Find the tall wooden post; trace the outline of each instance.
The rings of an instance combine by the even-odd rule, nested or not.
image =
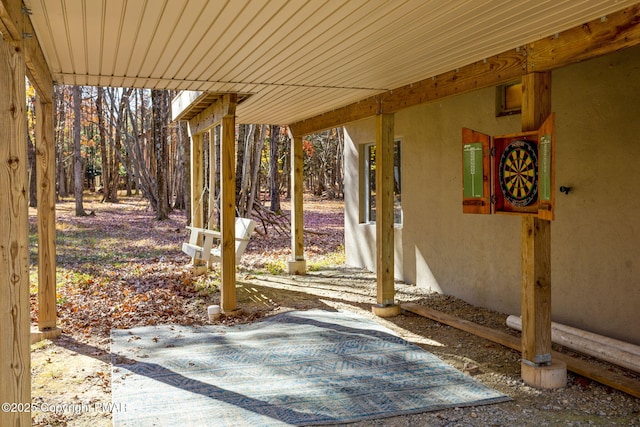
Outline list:
[[[292,142],[291,149],[291,191],[293,199],[291,205],[291,258],[288,263],[288,270],[289,274],[306,274],[306,262],[304,256],[304,240],[303,217],[303,171],[304,167],[303,162],[303,138],[299,135],[293,135],[289,129],[289,134]]]
[[[221,157],[220,162],[221,190],[221,205],[220,209],[221,223],[221,295],[221,308],[223,312],[232,312],[236,310],[236,288],[235,235],[236,190],[235,175],[235,109],[237,101],[237,94],[225,94],[223,98],[223,111],[221,123]]]
[[[566,385],[566,365],[551,360],[551,222],[531,216],[523,216],[522,221],[521,243],[522,247],[522,288],[521,292],[522,328],[522,376],[524,381],[531,385],[544,388],[556,388]],[[523,76],[523,89],[521,123],[523,131],[537,130],[551,112],[551,72],[531,73]]]
[[[0,403],[13,403],[27,405],[31,403],[30,363],[29,263],[28,244],[28,195],[25,90],[25,60],[21,43],[13,44],[0,37],[0,225],[0,328]],[[0,426],[31,426],[31,415],[29,411],[8,412],[0,410]]]
[[[36,162],[38,229],[38,327],[39,331],[51,331],[56,330],[57,317],[56,310],[56,281],[55,210],[55,154],[53,112],[53,104],[49,102],[44,102],[39,94],[36,99]],[[53,87],[51,84],[51,92],[49,99],[53,97]],[[61,333],[57,329],[57,334]]]
[[[215,186],[217,170],[217,159],[215,145],[216,147],[216,128],[214,127],[208,130],[209,136],[209,184],[208,207],[207,220],[205,222],[208,229],[212,229],[213,227],[212,221],[216,202],[215,197]]]
[[[400,313],[400,306],[395,304],[394,271],[394,177],[393,173],[394,159],[394,114],[381,114],[376,117],[376,263],[377,285],[377,304],[371,310],[380,317],[394,316]]]
[[[203,137],[202,133],[196,133],[192,134],[190,128],[191,146],[190,152],[191,156],[191,225],[195,227],[202,228],[204,223],[203,206],[202,198],[203,196],[204,181],[203,172]]]

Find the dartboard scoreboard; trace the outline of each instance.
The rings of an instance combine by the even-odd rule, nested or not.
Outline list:
[[[541,219],[553,220],[554,196],[554,146],[555,136],[554,115],[552,114],[537,131],[525,132],[502,136],[491,136],[466,128],[462,130],[463,150],[463,212],[487,214],[492,213],[501,213],[537,216]]]

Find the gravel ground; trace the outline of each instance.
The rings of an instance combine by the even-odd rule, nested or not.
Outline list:
[[[376,292],[375,275],[356,269],[335,269],[326,271],[311,272],[306,276],[285,277],[265,276],[248,276],[246,281],[252,284],[250,294],[268,295],[274,310],[317,308],[323,307],[353,311],[377,320],[407,340],[421,346],[453,366],[512,398],[510,402],[486,406],[462,408],[355,423],[354,426],[563,426],[640,426],[640,399],[576,375],[568,373],[568,386],[557,390],[540,390],[527,386],[520,378],[520,353],[459,330],[408,312],[389,319],[378,318],[369,311]],[[519,333],[505,326],[506,314],[472,306],[454,297],[432,293],[416,287],[397,283],[396,288],[398,302],[414,302],[519,337]],[[599,365],[620,373],[633,374],[610,365],[593,361]],[[280,305],[281,297],[288,305]]]
[[[238,275],[238,302],[243,312],[238,316],[229,319],[223,315],[219,322],[227,324],[250,322],[262,317],[294,309],[326,308],[352,311],[377,320],[403,337],[431,352],[458,369],[510,397],[510,402],[478,407],[457,408],[428,413],[394,417],[350,424],[354,426],[580,426],[640,426],[640,399],[569,373],[567,387],[556,390],[538,390],[525,385],[520,378],[520,353],[456,329],[408,312],[389,319],[376,318],[371,312],[371,305],[375,300],[376,285],[374,275],[361,270],[341,267],[318,270],[305,276],[259,275],[241,271]],[[34,413],[34,426],[111,426],[111,413],[98,409],[100,404],[111,401],[108,339],[101,337],[85,337],[65,335],[59,339],[33,345],[32,353],[33,401],[43,403],[93,402],[92,411],[82,410],[77,413]],[[471,306],[456,298],[430,293],[416,287],[398,283],[396,287],[398,302],[415,302],[517,336],[518,332],[510,330],[504,323],[507,315]],[[617,368],[597,362],[620,373]],[[202,323],[207,322],[203,312]]]

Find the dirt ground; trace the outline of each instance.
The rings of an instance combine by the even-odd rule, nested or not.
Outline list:
[[[640,400],[570,373],[568,386],[558,390],[537,390],[527,386],[520,380],[519,370],[520,358],[519,353],[458,330],[407,312],[390,319],[377,318],[370,311],[375,298],[375,281],[372,274],[361,270],[338,267],[311,272],[306,276],[288,276],[239,272],[238,299],[242,312],[235,318],[221,317],[220,322],[230,324],[250,321],[287,310],[320,308],[352,311],[375,319],[407,340],[417,344],[438,356],[455,367],[511,397],[512,401],[496,405],[452,409],[429,413],[396,417],[352,424],[356,426],[515,426],[574,425],[631,426],[640,425]],[[110,355],[108,338],[79,340],[65,334],[61,338],[36,344],[32,350],[33,402],[42,405],[48,405],[59,412],[35,412],[34,425],[89,426],[111,426]],[[412,286],[397,284],[398,300],[402,302],[415,301],[500,330],[511,332],[503,325],[506,315],[470,306],[453,298],[424,292]],[[203,312],[202,323],[207,322]]]
[[[278,271],[288,251],[276,248],[282,243],[286,248],[288,237],[256,236],[252,241],[237,273],[237,296],[240,313],[233,317],[222,316],[217,322],[229,325],[249,322],[288,310],[318,308],[346,310],[374,319],[406,339],[424,348],[465,373],[511,397],[510,402],[487,406],[462,408],[355,423],[354,426],[613,426],[640,426],[640,400],[623,393],[570,373],[567,387],[557,390],[538,390],[525,385],[520,378],[520,353],[456,329],[408,312],[385,320],[370,313],[377,292],[373,273],[328,262],[316,262],[327,253],[320,243],[335,238],[339,253],[339,238],[325,230],[342,226],[337,219],[333,224],[319,222],[307,245],[311,268],[306,276],[290,276]],[[146,238],[143,230],[149,229],[148,214],[138,210],[141,219],[139,226],[130,214],[119,219],[117,210],[108,214],[103,206],[96,204],[97,219],[73,219],[64,205],[58,207],[61,261],[66,276],[59,280],[59,317],[63,334],[59,339],[43,341],[32,346],[32,401],[39,409],[32,413],[34,426],[111,426],[111,405],[111,358],[109,333],[111,329],[158,323],[207,324],[206,306],[220,300],[216,287],[217,274],[215,270],[207,276],[194,277],[189,274],[189,259],[176,248],[142,262],[108,260],[109,267],[100,267],[101,257],[78,261],[72,247],[64,248],[64,234],[91,225],[93,235],[117,235],[120,253],[127,246],[138,246],[133,240],[123,243],[123,239]],[[506,314],[472,306],[453,297],[434,294],[414,286],[396,283],[397,302],[415,302],[503,332],[519,335],[505,326]],[[166,241],[154,241],[154,245],[178,248],[184,236],[180,232],[182,218],[174,217],[171,222],[151,227],[157,235],[166,236]],[[310,203],[305,214],[313,224],[314,205]],[[340,205],[332,208],[336,218],[342,215]],[[100,240],[94,240],[92,246],[100,250]],[[617,372],[621,371],[613,366],[600,364]],[[113,228],[126,220],[128,225]],[[267,260],[280,259],[279,264]]]

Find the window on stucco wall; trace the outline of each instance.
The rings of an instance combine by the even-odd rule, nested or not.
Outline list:
[[[496,87],[496,116],[503,116],[521,113],[522,99],[522,83],[517,82],[508,84],[502,85]]]
[[[376,148],[375,144],[364,144],[362,153],[363,158],[361,174],[364,178],[363,193],[363,203],[362,204],[364,212],[363,218],[364,222],[374,223],[376,219]],[[401,179],[402,175],[401,164],[401,141],[397,139],[394,143],[394,165],[393,169],[394,181],[394,224],[402,224],[401,193]]]

